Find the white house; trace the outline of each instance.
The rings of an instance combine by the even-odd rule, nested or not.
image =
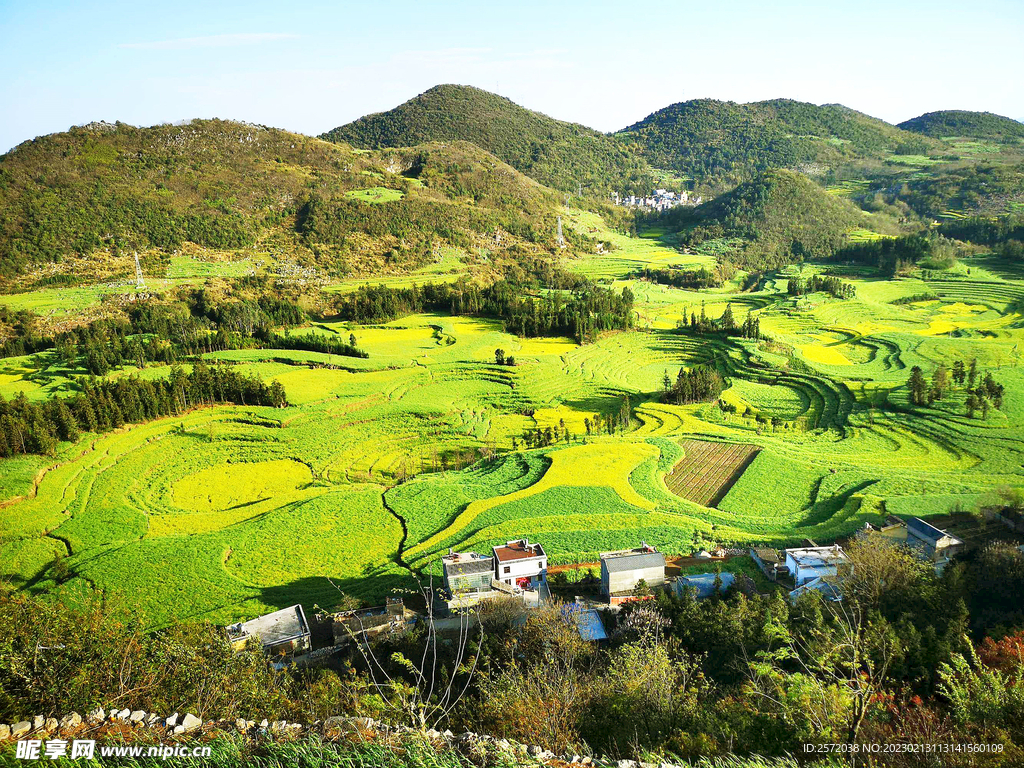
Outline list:
[[[537,589],[546,585],[547,559],[543,547],[538,543],[530,543],[527,538],[506,542],[505,546],[493,547],[493,553],[495,568],[495,579],[511,586],[517,586],[524,590]]]
[[[786,563],[797,587],[818,577],[841,575],[849,567],[849,561],[839,544],[831,546],[798,548],[785,550]]]

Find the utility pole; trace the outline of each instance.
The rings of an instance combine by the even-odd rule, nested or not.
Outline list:
[[[560,215],[557,218],[557,243],[559,248],[565,248],[562,227],[562,219]]]
[[[142,270],[137,250],[134,255],[136,278],[136,286],[138,290],[142,290],[146,287],[144,282]]]

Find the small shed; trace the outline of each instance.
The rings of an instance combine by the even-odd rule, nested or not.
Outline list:
[[[301,605],[297,604],[290,607],[244,622],[227,626],[229,641],[234,649],[241,650],[252,640],[257,640],[265,652],[272,657],[292,657],[310,649],[311,643],[310,629]]]
[[[720,586],[719,591],[723,593],[731,587],[736,579],[733,573],[723,572],[719,574],[708,573],[679,577],[676,582],[676,591],[681,597],[685,589],[692,589],[696,590],[695,598],[699,600],[708,598],[714,594],[716,577],[720,578]]]
[[[656,587],[665,584],[665,556],[645,543],[638,548],[602,553],[600,556],[602,592],[612,603],[617,598],[630,596],[642,580],[650,587]]]

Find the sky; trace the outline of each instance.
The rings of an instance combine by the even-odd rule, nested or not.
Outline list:
[[[894,123],[936,109],[985,110],[1024,120],[1024,3],[1020,0],[925,1],[826,0],[810,3],[756,0],[569,2],[441,2],[386,0],[285,3],[172,0],[168,2],[93,2],[89,0],[0,0],[0,153],[31,138],[95,120],[147,125],[200,117],[237,119],[315,135],[369,113],[387,110],[440,82],[467,84],[497,92],[530,109],[605,131],[618,130],[669,104],[693,98],[715,98],[740,102],[783,97],[818,103],[840,103]]]

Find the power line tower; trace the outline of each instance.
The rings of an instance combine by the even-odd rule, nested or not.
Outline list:
[[[141,265],[137,251],[134,253],[134,257],[136,277],[136,286],[138,290],[142,290],[146,288],[144,281]]]
[[[565,248],[565,246],[562,228],[562,219],[560,215],[557,218],[557,243],[559,248]]]

